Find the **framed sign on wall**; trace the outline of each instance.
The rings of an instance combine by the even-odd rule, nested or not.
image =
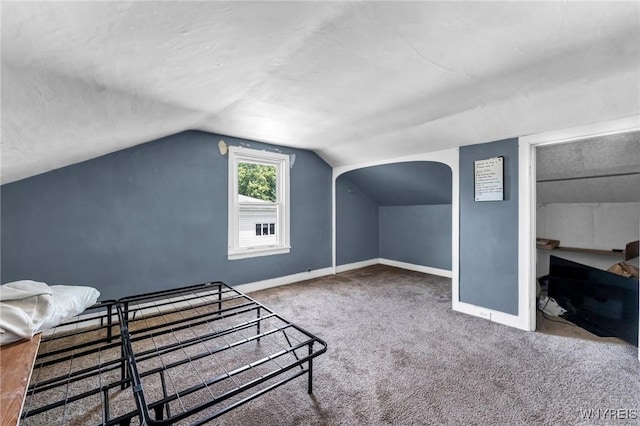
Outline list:
[[[500,156],[496,157],[474,161],[474,187],[475,201],[504,201],[504,157]]]

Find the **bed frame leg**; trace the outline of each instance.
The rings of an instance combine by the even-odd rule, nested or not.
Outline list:
[[[120,376],[122,383],[120,387],[122,391],[123,390],[125,389],[130,385],[125,381],[125,377],[129,376],[126,370],[126,363],[124,349],[123,345],[121,345],[120,348],[120,354],[121,358],[120,363]]]
[[[218,284],[218,310],[219,314],[221,310],[222,290],[222,284]]]
[[[257,316],[258,320],[256,325],[257,327],[257,335],[260,335],[261,331],[261,308],[262,307],[258,306],[257,311]],[[260,337],[258,337],[256,342],[260,342]]]
[[[102,387],[104,402],[103,401],[104,407],[104,418],[107,422],[110,418],[109,405],[109,401],[108,386],[104,386]]]
[[[112,341],[112,314],[113,314],[111,305],[107,306],[107,316],[108,314],[107,321],[107,332],[108,342],[111,343]],[[103,319],[101,319],[101,326],[103,325],[103,323],[102,325]]]
[[[164,405],[160,405],[155,407],[154,406],[155,416],[155,420],[162,420],[163,418]]]
[[[313,368],[313,358],[310,358],[308,362],[308,394],[312,394],[313,390],[312,388]],[[309,356],[311,356],[313,352],[313,341],[309,346]]]
[[[166,407],[167,418],[171,418],[171,412],[170,408],[169,403],[166,403],[156,407],[155,406],[156,420],[163,419],[163,411]],[[167,391],[165,375],[163,371],[160,371],[160,376],[163,393],[164,398],[167,398]]]

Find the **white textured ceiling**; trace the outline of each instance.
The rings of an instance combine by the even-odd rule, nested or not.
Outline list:
[[[640,113],[640,2],[628,2],[58,2],[5,2],[1,2],[2,28],[2,183],[9,182],[188,129],[197,129],[283,145],[314,150],[332,165],[337,166],[454,147],[625,117]]]
[[[592,138],[574,142],[536,148],[537,194],[537,203],[589,203],[640,202],[640,131]]]

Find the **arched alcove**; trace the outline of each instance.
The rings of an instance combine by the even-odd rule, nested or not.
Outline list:
[[[410,265],[450,273],[452,268],[452,170],[448,165],[432,161],[409,161],[364,167],[346,172],[336,178],[336,267],[374,260],[381,260]]]

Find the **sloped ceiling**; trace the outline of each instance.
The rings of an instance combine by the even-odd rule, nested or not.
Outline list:
[[[466,145],[631,116],[640,113],[640,2],[179,2],[143,1],[139,2],[1,2],[2,44],[2,183],[10,182],[190,128],[313,150],[334,167]]]
[[[597,203],[620,202],[640,202],[640,132],[632,132],[588,139],[569,143],[540,147],[536,149],[537,195],[537,203]]]
[[[442,204],[452,204],[452,173],[450,168],[445,164],[434,162],[421,161],[419,162],[407,162],[379,165],[354,170],[341,175],[338,179],[345,178],[355,185],[355,189],[363,192],[380,206],[419,205]]]

